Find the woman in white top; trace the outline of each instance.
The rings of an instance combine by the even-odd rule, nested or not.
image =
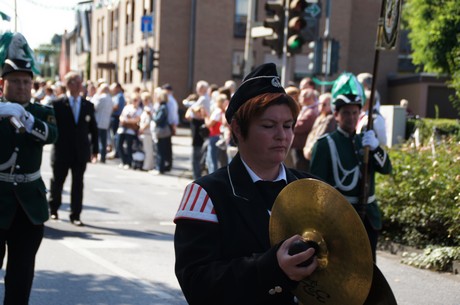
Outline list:
[[[112,101],[108,84],[104,83],[105,84],[101,84],[96,93],[92,98],[91,101],[94,105],[95,109],[95,118],[97,123],[98,131],[99,148],[100,156],[100,162],[104,164],[106,160],[107,146],[107,140],[108,132],[110,124],[110,120],[113,108]]]
[[[118,148],[122,162],[120,165],[121,168],[127,169],[131,168],[132,164],[132,155],[133,151],[132,147],[134,142],[136,139],[139,126],[140,117],[142,113],[142,109],[140,106],[140,102],[141,100],[139,94],[135,93],[131,95],[131,97],[126,106],[124,107],[119,119],[120,119],[120,125],[117,131],[119,138],[118,144]],[[125,143],[126,145],[126,150],[125,147]]]
[[[142,92],[141,95],[141,99],[144,106],[143,111],[140,117],[139,128],[139,136],[142,143],[144,155],[144,160],[142,170],[148,171],[154,169],[154,155],[152,134],[150,126],[152,120],[153,108],[153,102],[151,94],[148,92]]]

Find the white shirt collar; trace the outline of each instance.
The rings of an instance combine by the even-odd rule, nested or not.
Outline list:
[[[249,174],[253,182],[261,181],[262,179],[249,167],[245,161],[241,158],[242,162]],[[280,164],[279,173],[277,177],[273,180],[273,182],[281,180],[284,180],[287,184],[286,172],[285,168],[283,164]]]
[[[337,127],[337,130],[344,135],[344,136],[349,138],[354,136],[354,134],[351,134],[339,127]]]

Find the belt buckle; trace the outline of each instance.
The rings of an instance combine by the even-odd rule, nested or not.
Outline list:
[[[18,183],[22,183],[26,181],[26,176],[23,174],[15,174],[14,177],[14,182]]]

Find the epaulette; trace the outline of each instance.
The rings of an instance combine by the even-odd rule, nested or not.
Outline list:
[[[45,105],[40,103],[32,103],[30,104],[35,106],[33,107],[39,107],[47,109],[53,109],[53,106],[49,105]]]
[[[30,107],[32,114],[37,115],[42,120],[48,123],[52,124],[56,124],[56,121],[54,113],[54,107],[37,103],[31,103],[29,107]]]

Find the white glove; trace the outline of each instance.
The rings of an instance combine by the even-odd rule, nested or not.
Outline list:
[[[369,146],[370,150],[372,151],[376,149],[379,145],[379,142],[375,134],[374,130],[369,130],[364,132],[362,140],[362,145],[365,146]]]
[[[25,115],[26,112],[24,107],[21,105],[17,103],[6,102],[2,102],[1,104],[0,102],[0,117],[15,117],[19,120],[21,120],[21,117]]]
[[[32,130],[35,120],[34,116],[29,112],[25,111],[25,115],[22,116],[20,120],[22,120],[21,121],[25,127],[27,132],[30,133]]]

